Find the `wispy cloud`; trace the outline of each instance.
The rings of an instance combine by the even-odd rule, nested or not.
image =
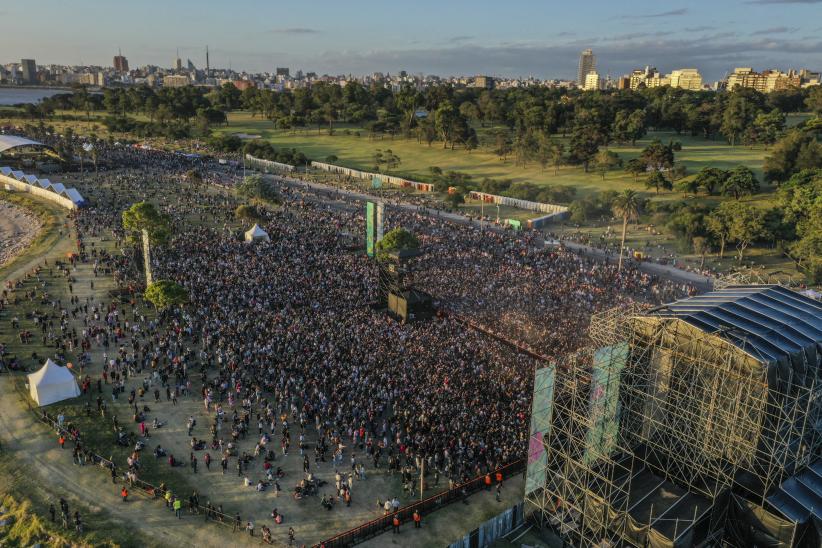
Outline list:
[[[767,5],[772,4],[817,4],[822,3],[822,0],[751,0],[746,3],[751,4]]]
[[[474,36],[468,35],[462,35],[458,36],[455,36],[449,39],[448,42],[453,43],[460,43],[471,40],[475,37]]]
[[[302,35],[307,34],[316,34],[320,32],[319,30],[310,28],[294,27],[296,28],[280,28],[271,30],[271,33],[280,34]]]
[[[778,34],[791,33],[800,30],[796,27],[777,26],[777,27],[766,28],[750,33],[753,34]]]
[[[709,30],[713,30],[717,27],[711,26],[697,26],[695,27],[687,27],[683,29],[686,32],[700,32]]]
[[[665,12],[661,12],[648,14],[643,14],[627,15],[620,17],[623,19],[631,19],[654,18],[672,17],[685,15],[689,12],[687,8],[679,8],[681,9],[670,10]]]

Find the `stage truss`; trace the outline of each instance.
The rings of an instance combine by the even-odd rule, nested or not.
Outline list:
[[[526,501],[537,519],[576,546],[687,544],[721,538],[727,505],[723,499],[731,490],[764,507],[766,496],[788,476],[805,467],[811,456],[822,452],[821,413],[822,392],[817,365],[804,364],[804,379],[791,373],[803,367],[788,368],[779,378],[766,374],[767,368],[756,367],[756,359],[719,337],[702,332],[677,319],[651,316],[636,307],[609,310],[594,317],[590,330],[591,346],[555,365],[549,423],[538,437],[543,452],[533,450],[537,440],[531,439],[528,475],[544,478],[544,485],[526,493]],[[607,404],[612,395],[617,395],[616,406]]]

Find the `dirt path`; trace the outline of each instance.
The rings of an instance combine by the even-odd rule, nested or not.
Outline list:
[[[13,379],[4,374],[0,379],[0,435],[3,450],[15,454],[20,464],[36,475],[48,491],[80,500],[94,510],[103,509],[144,539],[135,539],[137,544],[150,544],[166,546],[221,546],[241,544],[244,538],[222,531],[218,525],[204,523],[202,516],[186,516],[180,521],[159,502],[135,495],[125,504],[119,499],[119,487],[112,484],[107,473],[90,466],[80,467],[72,464],[70,450],[60,450],[48,428],[36,420],[12,385]]]

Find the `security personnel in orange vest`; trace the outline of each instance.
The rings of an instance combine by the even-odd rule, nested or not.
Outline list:
[[[393,533],[395,534],[399,534],[400,532],[400,520],[398,516],[398,514],[395,514],[392,521],[393,525]]]
[[[497,471],[495,475],[496,482],[497,484],[501,484],[503,480],[503,476],[501,472],[502,471]]]
[[[415,528],[420,528],[421,526],[421,516],[417,510],[415,510],[412,517],[413,517],[414,527]]]
[[[125,502],[127,501],[128,494],[129,494],[127,489],[124,485],[121,490],[121,493],[122,501]]]
[[[490,473],[485,475],[484,482],[486,490],[486,491],[490,491],[491,490],[492,482],[491,478]]]

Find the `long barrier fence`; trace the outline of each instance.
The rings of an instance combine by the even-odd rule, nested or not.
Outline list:
[[[385,174],[358,170],[321,162],[311,161],[311,167],[316,169],[360,179],[372,180],[376,178],[384,184],[389,184],[404,188],[413,188],[419,191],[426,192],[433,192],[434,188],[433,184],[414,181]]]
[[[524,521],[524,501],[523,501],[485,522],[477,528],[467,533],[460,539],[450,544],[447,548],[467,548],[484,547],[489,545],[497,539],[506,535],[521,525]]]
[[[295,170],[295,166],[264,159],[257,158],[249,154],[245,154],[245,160],[246,166],[268,173],[272,172],[292,172]]]
[[[392,527],[395,515],[403,523],[411,522],[415,510],[423,517],[454,502],[463,500],[470,495],[485,488],[484,476],[479,476],[464,483],[417,502],[408,505],[395,512],[390,513],[330,538],[315,545],[314,548],[335,548],[350,547],[383,533]],[[494,477],[497,472],[501,473],[504,481],[523,471],[527,465],[525,459],[521,459],[500,468],[490,476]]]
[[[28,193],[54,202],[61,206],[72,210],[84,203],[82,196],[73,188],[67,188],[59,183],[52,183],[47,179],[39,179],[33,175],[27,175],[21,171],[15,171],[10,168],[4,167],[0,169],[0,182],[4,188]]]
[[[568,207],[549,203],[536,202],[492,194],[476,191],[472,191],[468,193],[470,199],[476,200],[495,205],[505,205],[522,209],[545,213],[545,215],[528,221],[528,228],[538,228],[550,222],[564,218],[570,213]]]

